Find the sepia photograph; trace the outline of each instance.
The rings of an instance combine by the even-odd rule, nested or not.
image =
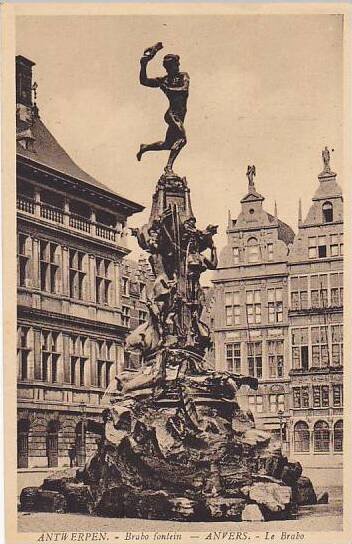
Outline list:
[[[331,9],[274,9],[268,5],[247,7],[109,6],[83,4],[78,7],[13,5],[6,49],[8,89],[9,139],[9,175],[3,177],[5,300],[5,445],[8,449],[5,468],[8,497],[7,543],[78,541],[245,541],[350,542],[344,468],[348,469],[350,438],[345,436],[344,367],[350,363],[350,353],[344,354],[344,195],[346,188],[346,14],[338,3]]]

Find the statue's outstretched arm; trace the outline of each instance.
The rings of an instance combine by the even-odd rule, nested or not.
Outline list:
[[[149,57],[143,56],[140,61],[140,83],[145,86],[152,87],[160,87],[161,83],[161,78],[148,78],[146,68],[148,63],[150,59]]]

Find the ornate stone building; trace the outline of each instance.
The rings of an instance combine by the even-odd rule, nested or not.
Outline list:
[[[329,153],[326,147],[323,152],[324,168],[318,178],[319,185],[312,200],[312,204],[304,222],[300,210],[298,232],[289,255],[289,287],[290,357],[292,396],[290,409],[291,419],[291,444],[294,457],[307,467],[342,467],[343,430],[343,198],[341,189],[336,180],[336,174],[331,171]]]
[[[17,366],[18,390],[18,467],[60,466],[68,463],[68,449],[75,444],[79,464],[95,445],[92,435],[88,444],[85,439],[84,422],[85,417],[96,417],[101,413],[105,389],[125,365],[123,340],[135,321],[145,319],[145,288],[149,274],[145,266],[134,269],[132,277],[127,263],[122,266],[122,259],[130,252],[126,247],[126,222],[128,217],[142,210],[142,206],[115,193],[79,168],[54,138],[40,118],[38,108],[31,98],[37,87],[32,84],[32,68],[34,63],[19,55],[16,60],[17,110],[17,175],[18,333]]]
[[[227,232],[227,244],[220,256],[220,265],[213,278],[215,302],[213,308],[215,351],[215,359],[217,368],[258,377],[259,387],[257,391],[241,389],[241,403],[253,412],[258,427],[271,430],[280,437],[285,440],[286,422],[289,415],[289,372],[288,269],[287,265],[289,248],[295,238],[292,229],[278,218],[276,212],[272,215],[264,210],[263,205],[264,197],[255,190],[252,172],[248,171],[249,182],[247,194],[241,199],[241,211],[236,221],[229,216]]]

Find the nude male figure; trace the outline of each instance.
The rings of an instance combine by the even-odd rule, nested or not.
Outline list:
[[[184,126],[184,121],[187,110],[187,103],[189,87],[189,74],[179,71],[179,56],[171,54],[165,56],[163,60],[163,65],[167,73],[166,77],[148,78],[147,73],[147,65],[157,52],[162,47],[161,43],[146,50],[140,61],[141,66],[140,71],[140,83],[145,86],[152,87],[159,87],[165,94],[169,100],[169,108],[164,117],[168,127],[164,141],[160,141],[150,144],[142,144],[136,158],[140,161],[144,153],[148,151],[170,150],[169,158],[165,170],[166,173],[172,173],[174,161],[187,142]]]

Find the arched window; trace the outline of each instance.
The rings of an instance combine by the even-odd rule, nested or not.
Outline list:
[[[337,452],[342,452],[343,450],[343,422],[344,421],[340,420],[335,423],[334,428],[334,436],[333,434],[334,442],[334,451]]]
[[[256,238],[253,237],[248,239],[248,259],[249,263],[253,263],[258,262],[259,258],[259,247],[258,242]]]
[[[325,202],[322,207],[323,217],[323,222],[326,223],[331,223],[333,220],[333,204],[332,206],[331,202]]]
[[[295,424],[294,429],[294,452],[309,452],[310,448],[310,434],[309,429],[307,423],[300,421]]]
[[[318,421],[314,426],[314,452],[329,452],[330,448],[330,430],[328,424],[324,421]]]

